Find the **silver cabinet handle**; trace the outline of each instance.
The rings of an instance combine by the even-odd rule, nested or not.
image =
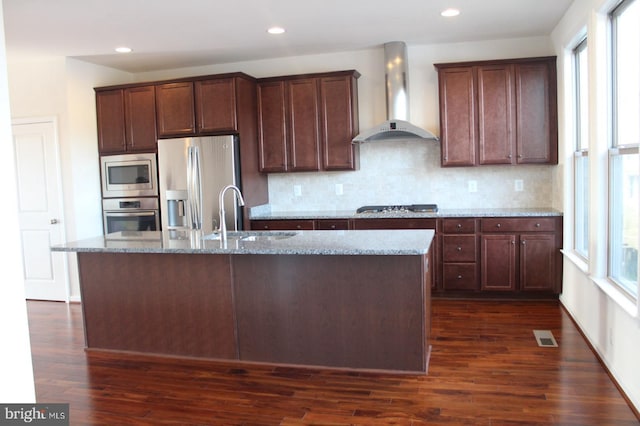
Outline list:
[[[57,224],[58,222],[59,221],[55,218],[51,218],[53,219],[50,219],[50,224]]]

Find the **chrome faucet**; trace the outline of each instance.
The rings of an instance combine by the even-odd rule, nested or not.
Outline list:
[[[230,189],[236,192],[238,198],[238,202],[240,206],[244,206],[244,200],[240,190],[237,186],[231,185],[227,185],[220,191],[219,196],[219,213],[220,241],[224,243],[227,241],[227,233],[225,216],[224,199],[225,192]]]

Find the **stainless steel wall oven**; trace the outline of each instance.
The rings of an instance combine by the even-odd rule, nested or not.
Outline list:
[[[125,231],[154,231],[159,230],[159,207],[157,198],[127,198],[121,199],[116,198],[112,199],[103,199],[104,234]]]

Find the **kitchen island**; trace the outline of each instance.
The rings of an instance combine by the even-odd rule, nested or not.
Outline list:
[[[432,230],[359,230],[351,231],[231,232],[227,242],[192,232],[140,232],[118,233],[53,247],[53,251],[77,252],[87,350],[129,351],[164,355],[305,366],[388,371],[426,374],[429,359],[430,297],[429,249],[434,235]]]

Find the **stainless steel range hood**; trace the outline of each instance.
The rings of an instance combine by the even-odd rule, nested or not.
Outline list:
[[[410,139],[439,140],[435,135],[409,122],[408,68],[406,46],[404,42],[389,42],[384,45],[385,67],[386,102],[387,120],[372,128],[362,132],[353,139],[353,143],[388,140],[406,140]]]

